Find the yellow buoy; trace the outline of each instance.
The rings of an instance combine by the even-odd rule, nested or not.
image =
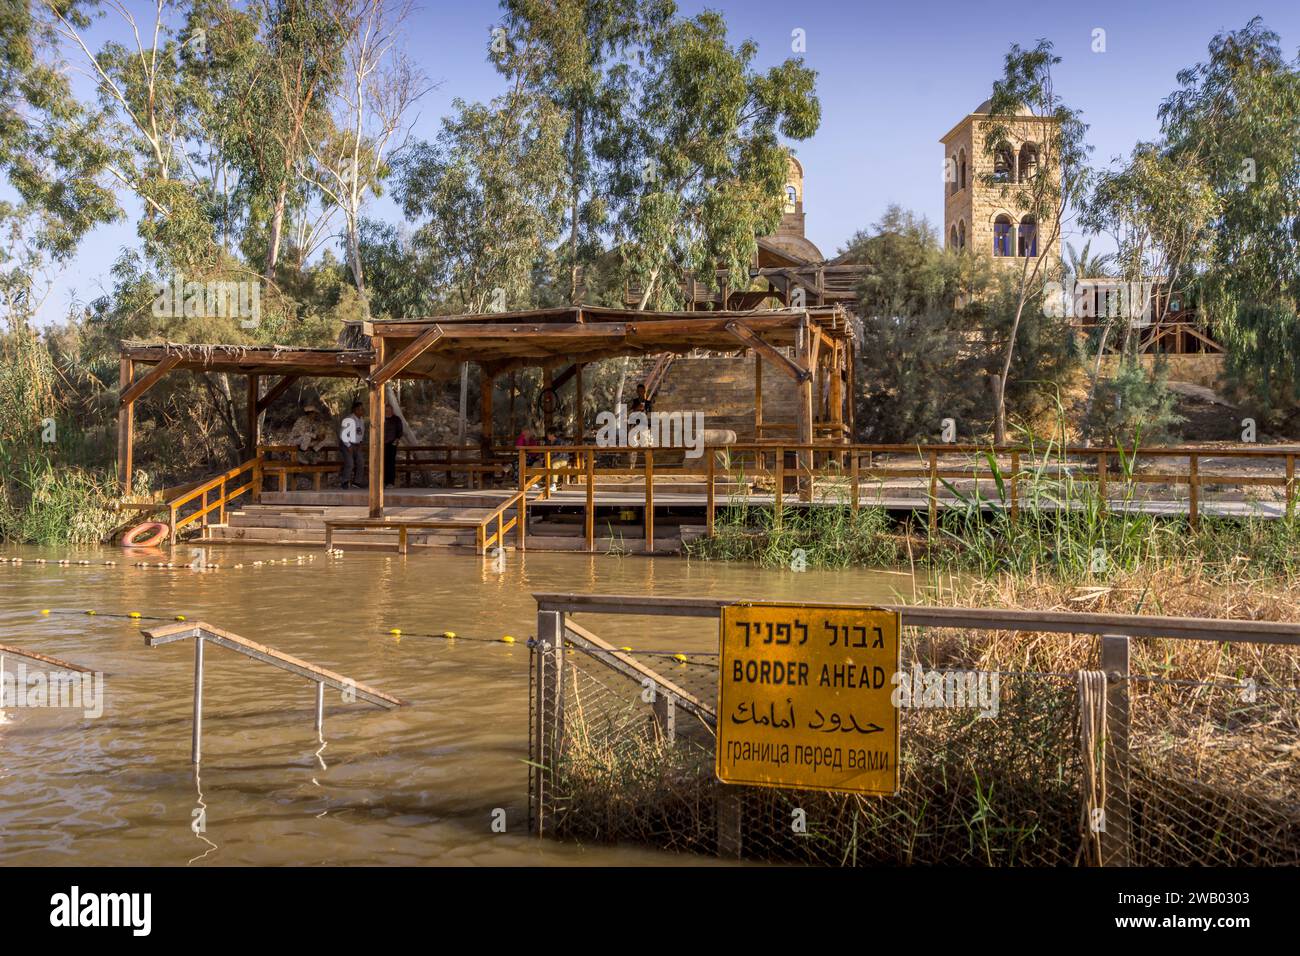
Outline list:
[[[682,654],[675,654],[672,659],[681,663],[687,663],[687,657]]]
[[[177,621],[182,622],[186,620],[186,617],[183,615],[176,615],[174,619]]]
[[[398,628],[391,628],[389,633],[395,635],[399,635],[403,632]]]
[[[133,611],[128,613],[128,617],[133,619],[137,619],[141,617],[140,612]]]
[[[86,610],[85,613],[87,615],[92,615],[92,616],[96,614],[96,610]]]
[[[625,646],[620,648],[621,651],[626,652],[631,652],[633,649],[629,646]]]
[[[502,637],[501,640],[504,643],[511,644],[515,643],[515,638],[512,636],[507,634]]]
[[[449,631],[444,631],[442,635],[444,638],[453,639],[457,637],[456,632],[448,630]]]
[[[48,615],[51,613],[50,609],[43,609],[39,612],[43,615]]]

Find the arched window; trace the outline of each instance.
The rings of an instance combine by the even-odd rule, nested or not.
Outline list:
[[[967,160],[964,148],[959,151],[958,168],[958,189],[965,189],[967,184]]]
[[[796,187],[792,184],[787,184],[785,188],[786,195],[785,210],[787,213],[794,212],[796,208],[797,198],[797,192]]]
[[[1033,258],[1037,256],[1037,228],[1035,218],[1027,215],[1020,221],[1017,250],[1017,256]]]
[[[1039,150],[1037,145],[1032,143],[1026,143],[1021,148],[1019,156],[1019,182],[1027,182],[1031,180],[1037,175],[1039,166]]]
[[[957,236],[957,248],[960,250],[964,250],[966,246],[966,227],[963,219],[958,223]]]
[[[958,229],[956,225],[955,225],[950,228],[949,243],[950,248],[955,250],[959,248],[959,242]]]
[[[955,155],[949,157],[946,163],[945,172],[945,178],[948,184],[948,191],[949,195],[955,195],[959,189],[958,180],[958,162]]]
[[[1002,214],[997,217],[994,222],[993,249],[993,257],[1012,257],[1012,235],[1013,223],[1009,216]]]
[[[1014,154],[1010,146],[1004,146],[997,149],[994,156],[994,181],[998,183],[1009,183],[1013,181],[1014,167]]]

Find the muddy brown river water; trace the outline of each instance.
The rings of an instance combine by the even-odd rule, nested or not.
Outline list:
[[[906,574],[857,571],[785,571],[675,559],[557,554],[510,555],[502,572],[476,556],[422,552],[403,557],[354,551],[340,557],[275,548],[210,549],[221,570],[137,569],[123,551],[0,547],[0,555],[24,558],[23,565],[0,564],[0,642],[83,665],[105,674],[102,715],[86,716],[81,709],[5,707],[0,722],[0,863],[85,865],[480,864],[680,864],[682,857],[636,848],[545,843],[527,835],[528,639],[535,631],[534,591],[557,591],[868,602],[909,599],[912,579]],[[204,759],[197,775],[190,762],[193,654],[191,641],[148,649],[139,631],[179,616],[209,623],[352,677],[410,702],[389,712],[327,692],[323,743],[314,729],[314,684],[217,647],[206,651]],[[604,637],[642,649],[717,651],[717,628],[698,619],[583,616],[578,619]],[[446,631],[481,639],[514,635],[517,645],[409,636]],[[37,558],[91,560],[91,566],[36,564]],[[493,811],[505,810],[506,833],[492,832]],[[188,548],[152,557],[189,562]],[[11,675],[20,661],[10,656],[4,663]],[[206,830],[191,827],[201,809]]]

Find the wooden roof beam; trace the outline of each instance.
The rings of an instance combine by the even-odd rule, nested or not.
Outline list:
[[[726,331],[772,363],[781,371],[793,378],[796,382],[802,384],[812,377],[812,372],[799,363],[789,358],[767,342],[751,329],[739,322],[731,321],[726,324]]]
[[[445,336],[441,326],[433,325],[399,352],[381,368],[367,379],[373,387],[381,387],[398,374],[415,359],[425,352]]]
[[[131,384],[119,397],[119,407],[129,405],[140,398],[181,362],[181,355],[172,354],[165,357],[152,369],[145,375]]]
[[[286,390],[300,377],[296,374],[286,374],[260,398],[256,401],[255,413],[259,415],[266,411],[273,402],[283,395]]]

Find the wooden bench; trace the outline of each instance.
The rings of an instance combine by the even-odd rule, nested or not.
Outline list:
[[[333,548],[333,539],[335,530],[396,530],[398,534],[397,553],[404,554],[408,553],[408,534],[410,529],[424,530],[428,529],[437,530],[453,529],[458,530],[477,530],[481,522],[474,519],[413,519],[407,520],[399,518],[359,518],[355,519],[330,519],[325,522],[326,535],[324,548],[328,551]]]

